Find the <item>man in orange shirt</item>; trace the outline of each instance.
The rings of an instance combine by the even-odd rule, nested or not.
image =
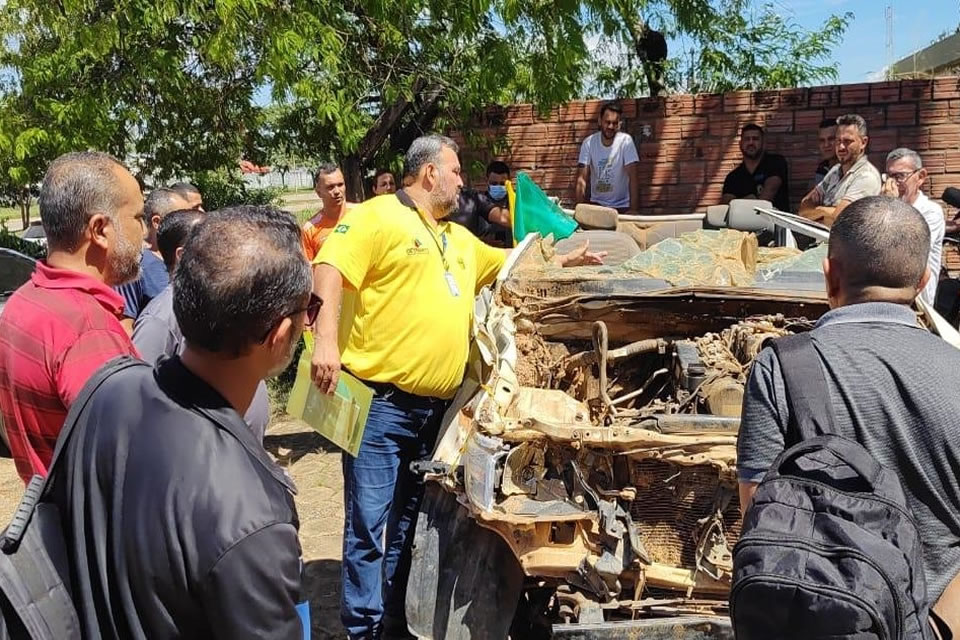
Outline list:
[[[319,251],[328,235],[335,229],[351,204],[346,201],[345,181],[343,174],[339,167],[332,163],[323,163],[314,174],[314,183],[315,191],[322,202],[322,208],[309,220],[302,226],[302,243],[307,259],[311,262]]]

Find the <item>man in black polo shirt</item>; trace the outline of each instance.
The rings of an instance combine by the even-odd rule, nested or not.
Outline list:
[[[956,472],[960,455],[960,397],[955,392],[955,379],[960,367],[960,351],[919,325],[911,305],[931,275],[927,263],[930,234],[925,220],[911,205],[889,197],[866,197],[848,205],[832,226],[827,260],[823,263],[827,292],[832,310],[820,318],[811,334],[823,368],[833,410],[834,425],[841,435],[861,443],[881,464],[897,473],[921,535],[929,603],[934,603],[960,569],[960,481]],[[747,511],[756,487],[783,449],[790,415],[781,365],[770,347],[759,354],[748,378],[737,448],[741,506]]]
[[[506,247],[509,240],[509,231],[511,227],[509,215],[509,209],[505,184],[510,178],[510,167],[502,161],[493,161],[487,167],[486,175],[487,181],[487,192],[470,189],[461,189],[458,199],[458,205],[456,211],[448,219],[465,227],[477,237],[488,243]]]
[[[286,369],[305,324],[314,320],[320,307],[311,295],[311,272],[302,252],[299,227],[293,216],[269,207],[237,207],[223,210],[199,223],[186,245],[174,275],[173,310],[187,344],[181,352],[156,366],[134,365],[107,378],[79,413],[52,490],[63,523],[75,602],[85,638],[123,639],[184,638],[259,638],[299,640],[304,636],[298,605],[303,601],[298,523],[291,481],[268,455],[242,418],[262,380]]]
[[[722,200],[724,204],[739,198],[760,199],[770,201],[776,209],[789,212],[788,177],[788,167],[786,159],[781,155],[764,152],[764,130],[756,124],[747,124],[742,128],[739,146],[743,156],[743,162],[725,177]]]

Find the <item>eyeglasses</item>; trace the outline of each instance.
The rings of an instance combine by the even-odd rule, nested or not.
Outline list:
[[[921,169],[916,169],[909,172],[894,173],[888,174],[888,177],[891,178],[898,183],[903,183],[919,171]]]
[[[298,309],[283,317],[291,317],[302,313],[306,313],[306,326],[312,326],[315,322],[323,305],[323,300],[314,293],[311,292],[307,307]],[[276,323],[267,330],[259,342],[263,343],[266,339],[272,330],[276,327]]]

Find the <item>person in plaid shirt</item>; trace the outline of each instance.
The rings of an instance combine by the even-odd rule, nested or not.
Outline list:
[[[120,322],[125,301],[112,287],[138,278],[140,270],[140,252],[145,233],[142,192],[136,180],[118,160],[101,152],[66,153],[51,164],[44,177],[39,198],[39,208],[48,243],[48,259],[38,263],[32,278],[10,297],[0,317],[0,411],[6,439],[20,475],[26,484],[34,474],[45,474],[68,409],[92,374],[111,358],[138,353]]]

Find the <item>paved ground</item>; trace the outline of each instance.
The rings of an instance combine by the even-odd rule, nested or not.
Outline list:
[[[342,478],[340,468],[340,454],[302,421],[288,420],[275,421],[268,430],[264,445],[279,462],[289,470],[298,488],[296,499],[301,524],[300,536],[305,564],[305,586],[311,602],[312,637],[321,640],[341,640],[346,637],[339,621],[341,537],[343,518]],[[0,523],[8,522],[22,494],[23,486],[10,459],[1,459],[0,464]]]

